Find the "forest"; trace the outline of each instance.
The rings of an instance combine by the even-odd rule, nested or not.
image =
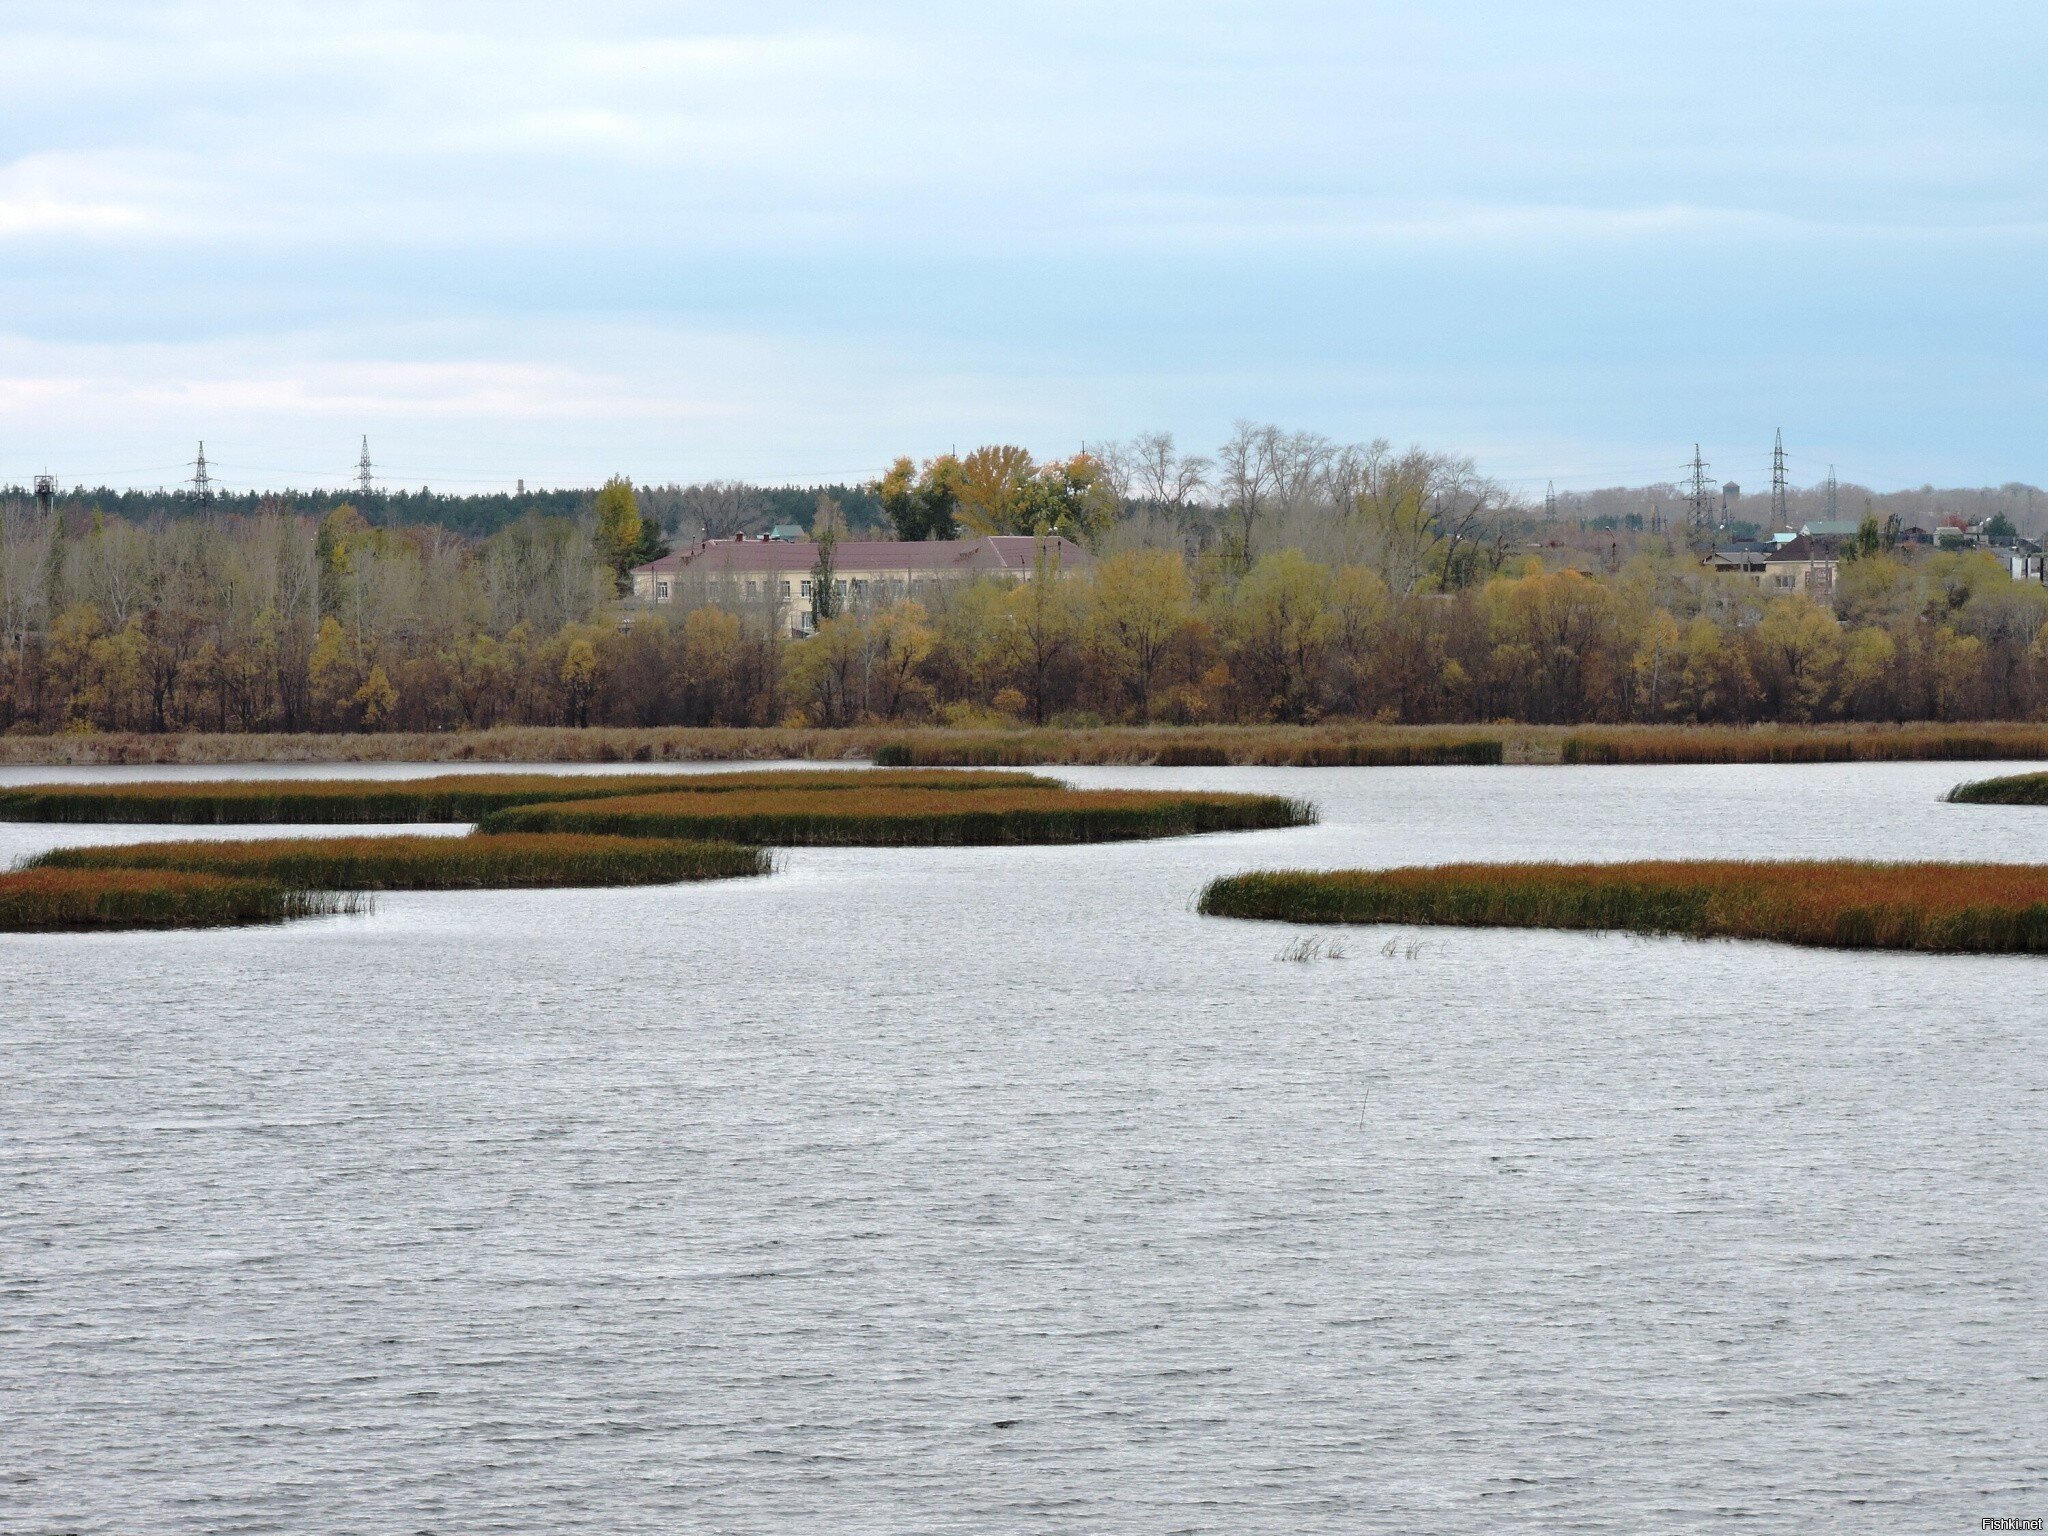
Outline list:
[[[528,510],[487,534],[421,521],[378,522],[344,501],[313,509],[282,501],[139,520],[70,503],[47,511],[20,497],[0,506],[0,730],[27,733],[118,731],[452,731],[506,725],[842,725],[895,720],[975,727],[1112,722],[1762,722],[2036,719],[2048,713],[2048,588],[2013,580],[1986,554],[1850,548],[1828,602],[1777,595],[1702,568],[1697,548],[1672,533],[1584,531],[1519,502],[1455,457],[1277,437],[1189,465],[1161,438],[1040,465],[1020,456],[900,464],[858,494],[905,533],[936,537],[990,527],[1073,533],[1093,552],[1088,566],[1045,581],[956,583],[915,602],[855,603],[802,640],[762,601],[707,585],[668,609],[635,611],[620,578],[674,526],[659,497],[617,481],[566,511]],[[829,535],[850,524],[842,498],[812,491],[812,521]]]

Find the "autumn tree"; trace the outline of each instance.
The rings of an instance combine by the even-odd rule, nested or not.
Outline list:
[[[994,605],[990,650],[999,668],[1019,692],[1034,724],[1043,725],[1054,711],[1055,698],[1064,691],[1078,636],[1076,597],[1070,584],[1063,579],[1057,555],[1041,544],[1032,577],[1005,590]]]
[[[1091,543],[1115,519],[1118,503],[1102,478],[1099,463],[1091,456],[1083,452],[1065,460],[1051,461],[1037,468],[1018,488],[1003,525],[989,528],[988,532],[1063,537],[1078,543]]]
[[[1038,471],[1030,451],[1014,445],[988,445],[974,449],[960,462],[958,519],[962,527],[976,534],[1010,534],[1035,531],[1029,527],[1023,497]]]
[[[1183,560],[1174,552],[1138,549],[1104,559],[1094,568],[1086,589],[1087,644],[1124,699],[1126,709],[1141,721],[1151,718],[1159,673],[1165,657],[1191,615],[1192,595]]]
[[[1540,721],[1590,720],[1614,712],[1622,671],[1617,654],[1620,629],[1620,604],[1612,587],[1574,570],[1561,570],[1490,582],[1481,596],[1499,682],[1506,685],[1501,702],[1517,717]]]
[[[816,541],[817,553],[810,576],[812,599],[812,618],[814,627],[821,627],[838,615],[839,607],[835,561],[838,538],[836,530],[828,523],[819,533]]]
[[[643,523],[632,485],[623,476],[614,476],[606,481],[596,496],[594,542],[599,559],[614,573],[618,591],[622,594],[630,590],[630,571],[638,562],[643,543]]]
[[[960,461],[950,454],[927,460],[921,468],[909,457],[898,458],[873,489],[899,540],[910,541],[949,540],[958,536],[957,518],[964,488],[964,474]]]
[[[1299,723],[1321,714],[1320,688],[1327,652],[1337,630],[1330,604],[1332,572],[1292,549],[1263,556],[1244,577],[1223,609],[1224,627],[1234,643],[1234,671],[1251,691],[1267,718]]]

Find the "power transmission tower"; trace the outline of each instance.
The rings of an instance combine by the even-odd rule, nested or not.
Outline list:
[[[35,476],[34,491],[38,513],[46,518],[52,514],[57,491],[57,478],[53,475],[45,473]]]
[[[1701,456],[1700,447],[1696,442],[1694,459],[1690,462],[1691,475],[1686,498],[1690,508],[1689,516],[1691,532],[1696,539],[1710,534],[1712,525],[1713,491],[1707,474],[1708,466]]]
[[[374,481],[372,463],[367,444],[367,436],[363,435],[360,456],[357,468],[357,479],[360,492],[366,496],[374,491]]]
[[[1824,485],[1826,518],[1832,522],[1839,518],[1838,506],[1839,483],[1837,478],[1835,466],[1831,464],[1829,468],[1828,477]]]
[[[1772,531],[1789,526],[1788,493],[1785,453],[1782,440],[1782,430],[1778,429],[1773,452],[1772,496]]]
[[[1545,521],[1555,522],[1557,509],[1557,498],[1554,480],[1548,482],[1545,501]]]
[[[209,473],[202,439],[200,440],[192,478],[193,493],[200,507],[210,507],[214,501],[213,480]]]

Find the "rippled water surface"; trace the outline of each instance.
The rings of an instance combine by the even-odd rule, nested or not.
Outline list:
[[[1292,930],[1196,917],[1202,882],[1236,869],[1520,857],[1763,856],[2048,859],[2048,811],[1941,805],[1946,786],[1990,767],[1863,765],[1790,769],[1066,770],[1073,782],[1275,789],[1317,800],[1323,824],[1293,831],[1078,849],[795,851],[771,880],[645,890],[384,895],[371,916],[201,934],[0,937],[0,1531],[923,1531],[1964,1530],[1986,1515],[2048,1515],[2048,960],[1865,955],[1554,933],[1359,928],[1336,960],[1282,961]],[[129,840],[134,829],[0,825],[0,864],[57,842]]]

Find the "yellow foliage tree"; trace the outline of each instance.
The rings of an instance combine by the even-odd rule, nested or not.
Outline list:
[[[1139,720],[1150,719],[1160,665],[1192,612],[1192,593],[1182,558],[1175,552],[1139,549],[1111,556],[1096,565],[1087,587],[1085,611],[1088,646]]]
[[[1221,626],[1235,644],[1238,656],[1231,669],[1242,683],[1256,689],[1270,717],[1291,722],[1309,721],[1320,713],[1320,687],[1325,659],[1338,627],[1331,608],[1332,573],[1330,568],[1313,561],[1296,548],[1266,554],[1248,571],[1223,609]]]
[[[577,635],[566,647],[560,673],[564,689],[570,723],[580,728],[588,726],[590,701],[596,687],[599,665],[596,647],[588,636]]]
[[[622,592],[642,541],[642,520],[634,490],[629,480],[621,476],[612,476],[599,490],[595,503],[596,523],[594,542],[599,559],[611,568]]]
[[[361,725],[366,729],[375,729],[389,720],[398,702],[397,692],[380,663],[371,667],[367,677],[351,698],[360,712]]]

